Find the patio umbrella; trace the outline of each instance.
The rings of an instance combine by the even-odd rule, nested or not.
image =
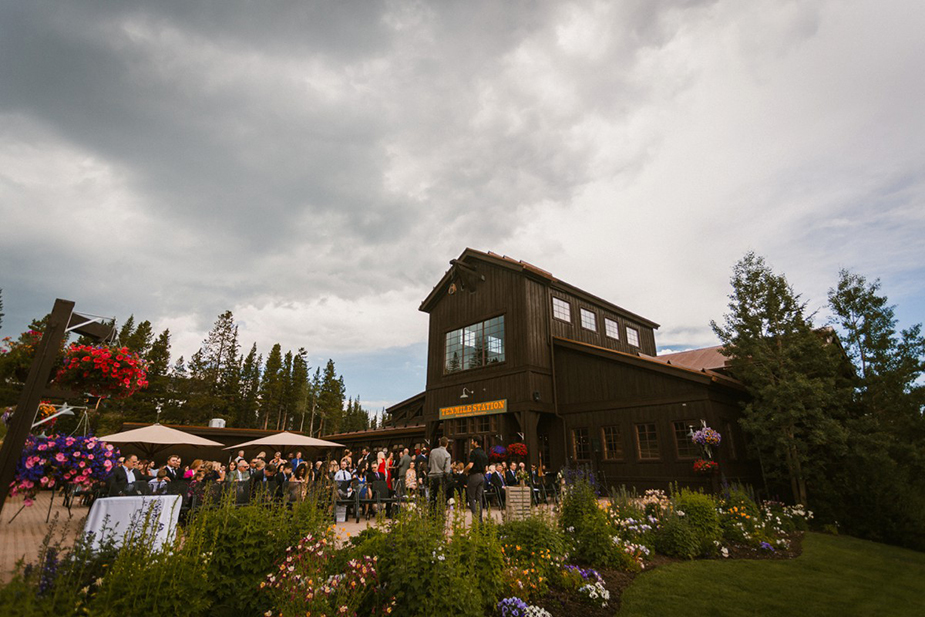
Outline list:
[[[129,444],[139,448],[149,459],[155,453],[172,446],[181,445],[187,445],[207,447],[223,447],[222,443],[200,437],[155,423],[149,426],[100,437],[101,441],[118,444]]]
[[[335,448],[346,447],[341,444],[284,431],[279,433],[270,435],[262,438],[224,448],[226,450],[239,449],[247,447],[267,447],[288,446],[306,448]]]

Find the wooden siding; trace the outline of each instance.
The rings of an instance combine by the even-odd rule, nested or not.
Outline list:
[[[755,466],[745,460],[745,445],[738,424],[741,394],[705,379],[700,381],[634,366],[616,359],[611,360],[574,350],[556,348],[556,384],[559,397],[559,410],[564,419],[566,460],[571,464],[588,464],[605,475],[608,484],[635,486],[639,488],[664,488],[671,479],[687,485],[708,487],[712,480],[693,473],[693,459],[678,455],[673,423],[695,421],[698,428],[701,419],[724,435],[724,442],[716,454],[728,481],[737,480],[756,484],[760,477]],[[636,437],[636,425],[653,423],[656,427],[659,458],[651,460],[641,459]],[[609,426],[619,427],[623,456],[620,460],[604,459],[602,429]],[[577,460],[573,440],[574,429],[588,429],[591,442],[591,457],[586,460]]]
[[[552,289],[547,309],[552,325],[552,335],[626,353],[656,355],[656,349],[653,328],[641,324],[600,306],[558,289]],[[551,317],[552,311],[552,296],[570,303],[571,322]],[[580,309],[592,311],[596,317],[596,330],[592,331],[581,326]],[[620,336],[619,340],[606,336],[604,318],[614,321],[619,325]],[[639,346],[632,346],[627,341],[626,328],[630,326],[639,332]]]

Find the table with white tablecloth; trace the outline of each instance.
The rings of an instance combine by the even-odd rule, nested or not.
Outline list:
[[[159,548],[173,541],[182,503],[181,497],[177,495],[165,496],[129,496],[102,498],[94,501],[85,524],[84,533],[93,533],[93,548],[98,548],[105,538],[112,537],[117,546],[121,546],[127,534],[137,537],[142,533],[153,537],[153,548]]]

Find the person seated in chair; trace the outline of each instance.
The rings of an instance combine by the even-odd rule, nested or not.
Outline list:
[[[166,468],[161,468],[157,473],[156,478],[149,480],[148,483],[152,493],[156,495],[161,495],[166,493],[169,482],[170,482]]]
[[[509,467],[503,464],[505,467],[503,475],[504,476],[505,484],[509,486],[516,486],[517,484],[516,472],[513,464]]]
[[[138,493],[138,487],[142,482],[140,475],[135,468],[138,460],[136,455],[130,455],[124,459],[123,463],[116,468],[110,478],[110,488],[109,492],[110,496],[121,495],[129,495]]]

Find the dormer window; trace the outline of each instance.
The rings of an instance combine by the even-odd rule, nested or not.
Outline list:
[[[627,336],[627,343],[634,347],[639,347],[639,333],[637,329],[627,326],[626,330]]]
[[[445,359],[445,370],[446,374],[477,368],[505,361],[505,335],[504,316],[502,315],[491,319],[447,332],[446,336]]]
[[[570,303],[567,301],[553,296],[552,303],[553,317],[557,319],[571,323],[570,310]]]
[[[604,319],[605,328],[605,332],[606,336],[613,339],[618,340],[620,339],[620,335],[619,324],[615,321],[608,318]]]
[[[582,308],[581,307],[580,312],[581,325],[584,329],[591,330],[596,332],[596,314],[592,311]]]

